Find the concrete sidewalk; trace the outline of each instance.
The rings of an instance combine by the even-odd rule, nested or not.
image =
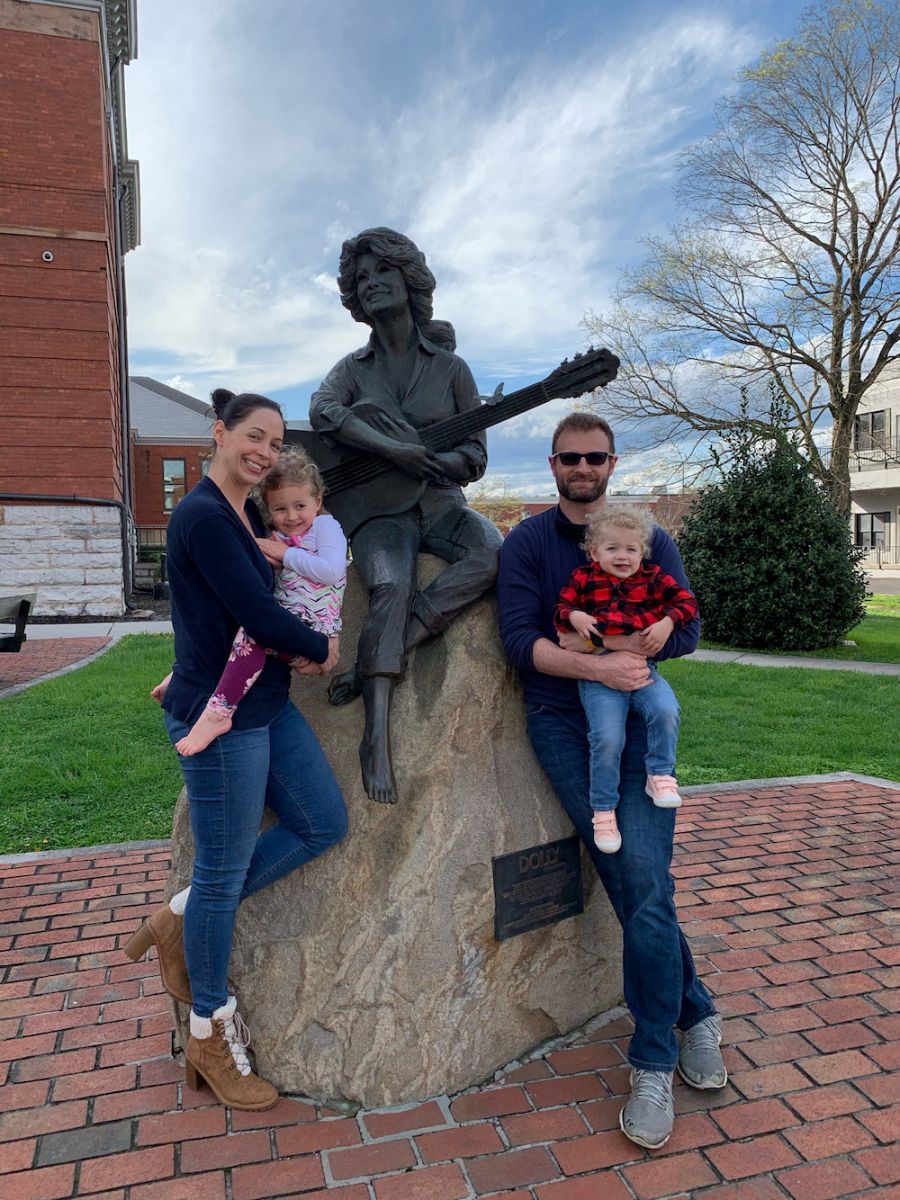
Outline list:
[[[753,653],[734,650],[699,650],[686,657],[684,661],[710,662],[761,667],[792,668],[847,671],[878,675],[900,675],[900,664],[868,662],[858,662],[846,660],[811,658],[803,656],[791,656]]]
[[[133,634],[172,634],[172,625],[170,620],[148,621],[115,621],[108,620],[88,623],[29,624],[26,629],[27,641],[32,642],[60,638],[103,638],[115,641],[125,636]]]
[[[677,1126],[666,1148],[651,1154],[623,1138],[617,1118],[628,1092],[628,1017],[614,1015],[462,1095],[429,1097],[395,1109],[346,1113],[303,1098],[283,1097],[269,1113],[239,1113],[222,1108],[207,1089],[192,1093],[171,1053],[171,1015],[154,958],[131,964],[120,949],[137,924],[160,903],[170,858],[165,847],[102,848],[36,855],[0,866],[0,1085],[0,1194],[25,1200],[445,1200],[897,1200],[900,1180],[900,932],[891,902],[900,849],[896,836],[897,783],[833,777],[802,781],[769,780],[692,790],[679,814],[674,864],[679,912],[698,965],[724,1019],[723,1049],[731,1080],[722,1091],[698,1092],[675,1080]]]

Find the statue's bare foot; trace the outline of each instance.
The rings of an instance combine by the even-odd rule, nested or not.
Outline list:
[[[397,791],[389,753],[386,746],[364,736],[359,749],[359,753],[364,787],[370,799],[378,803],[393,804],[397,802]]]
[[[334,676],[328,688],[328,702],[334,706],[341,706],[353,702],[361,693],[361,687],[355,664],[350,670]]]

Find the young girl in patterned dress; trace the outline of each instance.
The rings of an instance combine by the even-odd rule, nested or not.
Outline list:
[[[273,532],[263,551],[269,560],[282,566],[273,594],[282,606],[318,631],[332,637],[340,632],[342,599],[346,583],[347,541],[336,519],[321,511],[324,485],[317,466],[299,450],[285,449],[262,485],[261,493]],[[233,713],[262,670],[266,653],[274,653],[256,643],[243,628],[238,630],[225,669],[201,716],[175,747],[180,756],[196,755],[231,728]]]

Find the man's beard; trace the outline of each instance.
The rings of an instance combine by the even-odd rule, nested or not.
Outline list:
[[[566,481],[557,479],[557,486],[560,497],[576,503],[593,503],[605,494],[608,486],[608,475],[600,479],[570,479]]]

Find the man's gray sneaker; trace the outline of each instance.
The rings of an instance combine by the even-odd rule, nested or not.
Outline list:
[[[672,1133],[674,1114],[671,1072],[654,1071],[634,1068],[631,1074],[631,1097],[619,1114],[620,1129],[632,1141],[648,1149],[658,1149],[666,1143]]]
[[[727,1083],[727,1072],[720,1049],[721,1037],[721,1022],[718,1014],[714,1013],[682,1034],[678,1070],[685,1082],[698,1089],[719,1089]]]

